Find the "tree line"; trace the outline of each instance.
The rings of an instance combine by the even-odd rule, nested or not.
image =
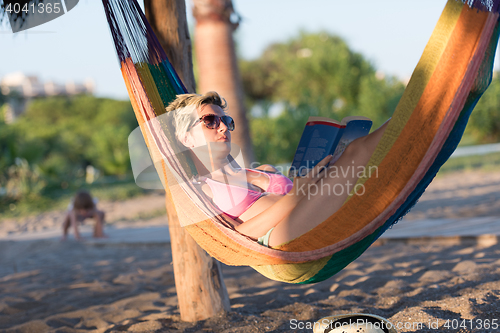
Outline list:
[[[292,159],[306,121],[309,116],[322,116],[339,120],[346,116],[361,115],[373,119],[373,128],[377,128],[392,115],[405,89],[405,83],[398,78],[381,75],[376,69],[364,56],[351,50],[345,41],[339,37],[325,32],[312,34],[302,33],[288,41],[269,46],[258,59],[250,61],[241,61],[241,70],[249,109],[259,109],[260,116],[251,118],[251,132],[256,157],[259,162],[274,164],[288,162]],[[476,106],[464,135],[462,142],[468,144],[476,144],[500,142],[500,79],[495,72],[491,85]],[[276,116],[269,111],[279,103],[283,111]]]
[[[61,97],[37,98],[29,103],[24,113],[13,124],[5,124],[3,114],[0,118],[0,186],[2,191],[0,201],[3,205],[14,202],[35,200],[54,189],[61,189],[85,177],[86,167],[90,165],[98,169],[105,175],[123,176],[130,172],[127,137],[137,124],[130,102],[82,95],[74,97]],[[5,111],[5,105],[0,109]]]
[[[291,161],[308,116],[321,116],[339,119],[351,115],[362,115],[372,118],[375,129],[391,116],[405,88],[405,84],[396,78],[380,75],[372,64],[362,55],[351,50],[345,41],[337,36],[323,32],[311,34],[302,33],[289,41],[269,46],[257,60],[239,60],[248,110],[252,141],[257,162],[277,164]],[[128,136],[137,124],[130,102],[82,95],[74,97],[54,97],[36,99],[29,103],[26,111],[14,124],[6,124],[0,114],[0,205],[4,208],[6,203],[35,199],[52,189],[63,188],[68,184],[84,177],[86,166],[91,165],[100,170],[103,175],[123,176],[131,173],[128,151]],[[472,114],[466,133],[466,143],[500,142],[500,78],[494,77],[492,83]],[[0,105],[8,101],[8,96],[0,96]],[[280,114],[273,114],[272,109],[280,108]]]

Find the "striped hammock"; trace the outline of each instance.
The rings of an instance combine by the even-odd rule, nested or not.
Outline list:
[[[491,80],[493,61],[499,34],[498,24],[500,0],[467,1],[449,0],[397,107],[390,123],[366,168],[378,168],[378,177],[360,178],[358,183],[364,185],[365,193],[361,196],[351,196],[340,209],[322,223],[305,234],[276,248],[267,248],[230,228],[229,217],[221,212],[203,195],[197,192],[191,181],[196,171],[189,156],[176,147],[174,135],[165,114],[165,107],[179,94],[187,92],[168,60],[136,1],[103,0],[105,10],[123,75],[138,122],[152,158],[165,189],[169,190],[181,223],[200,246],[212,256],[228,265],[249,265],[270,279],[292,283],[315,283],[332,276],[358,257],[385,231],[405,215],[416,202],[441,167],[458,145],[472,110]]]

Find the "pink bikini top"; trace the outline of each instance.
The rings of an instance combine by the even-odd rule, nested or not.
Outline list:
[[[209,186],[213,195],[212,199],[219,209],[233,218],[237,218],[242,214],[261,197],[269,193],[284,195],[289,192],[292,188],[293,183],[290,179],[283,175],[263,172],[258,170],[246,169],[244,170],[247,171],[265,174],[269,179],[269,185],[265,193],[238,186],[227,184],[204,177],[202,178]]]

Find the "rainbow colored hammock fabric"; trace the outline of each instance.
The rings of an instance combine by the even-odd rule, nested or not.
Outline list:
[[[196,172],[187,154],[177,154],[172,132],[162,125],[161,115],[165,113],[165,108],[178,94],[186,91],[159,44],[136,1],[103,0],[123,75],[141,129],[153,160],[161,162],[156,168],[165,187],[169,188],[181,223],[202,248],[218,260],[229,265],[249,265],[271,279],[292,283],[312,283],[321,281],[335,274],[359,256],[387,229],[405,215],[416,202],[442,165],[454,151],[460,140],[472,109],[491,81],[493,61],[499,34],[498,24],[500,0],[490,1],[465,1],[449,0],[414,72],[403,96],[381,141],[366,168],[378,167],[378,176],[359,180],[365,187],[364,195],[350,197],[338,211],[322,223],[305,234],[276,248],[266,248],[228,227],[229,217],[217,211],[209,201],[192,187],[190,180]]]

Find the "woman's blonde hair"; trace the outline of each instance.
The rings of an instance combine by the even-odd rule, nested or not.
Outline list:
[[[209,104],[218,106],[225,112],[227,105],[226,101],[216,92],[212,91],[203,95],[195,94],[187,94],[177,95],[177,98],[166,107],[166,112],[174,112],[173,119],[176,138],[181,142],[190,125],[193,123],[193,115],[196,115],[197,108]]]

